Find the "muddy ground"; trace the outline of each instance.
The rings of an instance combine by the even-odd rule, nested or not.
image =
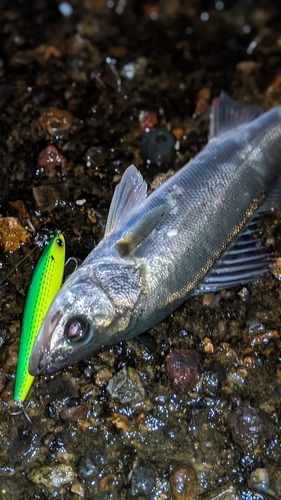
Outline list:
[[[0,8],[0,221],[1,227],[0,282],[0,496],[9,500],[38,499],[139,499],[164,500],[203,499],[281,499],[281,445],[280,282],[276,278],[228,291],[191,299],[163,322],[139,338],[123,343],[48,378],[36,378],[28,398],[31,427],[23,415],[14,415],[13,389],[21,322],[26,293],[41,249],[57,231],[63,231],[67,242],[67,255],[83,260],[102,237],[112,193],[126,167],[132,163],[138,167],[152,188],[195,156],[207,142],[211,99],[224,90],[234,99],[261,106],[265,111],[281,102],[281,5],[274,1],[127,0],[80,0],[69,2],[38,0],[1,1]],[[262,219],[262,235],[278,257],[281,250],[281,212],[277,209]],[[173,135],[171,143],[157,159],[146,160],[152,153],[142,136],[154,127],[164,129]],[[167,376],[175,358],[167,357],[170,352],[187,372],[188,383],[179,392],[175,384],[175,372]],[[36,245],[37,249],[6,278],[8,274]]]

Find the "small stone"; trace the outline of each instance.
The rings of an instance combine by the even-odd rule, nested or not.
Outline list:
[[[124,415],[120,414],[121,413],[114,412],[111,417],[111,421],[114,426],[118,429],[123,429],[121,430],[129,431],[131,427],[129,418]]]
[[[215,398],[220,394],[223,382],[226,380],[226,372],[222,364],[217,361],[213,361],[203,373],[202,382],[202,391],[205,396]]]
[[[158,166],[156,167],[167,169],[172,161],[174,157],[175,153],[175,147],[176,139],[173,134],[168,131],[164,129],[157,129],[153,128],[149,131],[144,133],[141,141],[141,145],[140,149],[141,155],[144,161],[153,166]]]
[[[196,471],[191,467],[179,467],[174,471],[170,477],[170,484],[174,500],[196,500],[197,490],[197,478]]]
[[[82,206],[86,203],[86,199],[79,199],[77,200],[76,201],[76,205],[81,206]]]
[[[72,125],[73,121],[73,117],[70,112],[66,110],[62,110],[56,107],[49,107],[43,112],[39,118],[39,123],[41,127],[49,136],[54,137],[59,137],[69,130]]]
[[[134,468],[131,473],[131,481],[130,492],[133,497],[144,496],[148,496],[152,494],[155,488],[156,484],[156,476],[153,468],[149,465],[140,460]]]
[[[49,490],[54,490],[59,488],[62,486],[73,482],[75,475],[73,468],[71,466],[63,464],[58,465],[48,466],[33,469],[29,475],[28,474],[28,479],[32,482],[36,484],[40,484],[44,486]]]
[[[124,367],[121,371],[110,380],[107,387],[107,390],[111,397],[116,400],[123,404],[137,405],[144,402],[145,392],[139,375],[137,371],[131,367]]]
[[[81,429],[83,432],[87,430],[88,430],[91,425],[89,421],[81,419],[77,423],[77,428]]]
[[[84,156],[85,160],[86,167],[90,168],[91,167],[98,169],[102,166],[108,156],[108,152],[107,149],[102,146],[91,146],[91,147],[87,149]]]
[[[128,80],[132,80],[137,76],[141,76],[145,71],[149,60],[144,57],[140,57],[136,60],[128,63],[124,65],[121,71],[121,75]]]
[[[150,130],[156,125],[158,124],[158,121],[156,113],[152,111],[146,110],[141,110],[139,114],[140,129],[144,132],[148,132]]]
[[[60,153],[59,152],[56,147],[52,145],[49,145],[39,153],[37,163],[39,167],[42,167],[46,169],[51,169],[57,166],[64,165],[66,162],[66,158]]]
[[[269,484],[269,476],[267,470],[264,468],[258,468],[253,471],[247,481],[248,487],[254,490],[262,492],[266,492],[268,490]]]
[[[109,474],[100,480],[100,483],[99,483],[102,490],[103,491],[110,491],[116,489],[116,488],[118,485],[118,481],[115,475],[113,474]]]
[[[245,451],[252,451],[267,438],[271,436],[274,430],[274,426],[268,414],[258,408],[255,408],[249,405],[241,405],[234,409],[228,418],[228,425],[232,435],[233,441]]]
[[[71,407],[61,411],[59,415],[61,419],[70,421],[74,422],[78,422],[80,420],[85,420],[91,409],[90,405],[85,404],[81,404],[81,405]]]
[[[185,394],[196,384],[199,379],[200,374],[202,370],[201,367],[201,357],[194,349],[176,349],[166,356],[165,365],[166,373],[170,380],[173,389],[179,394]]]
[[[212,342],[210,338],[206,337],[205,337],[203,341],[204,343],[204,353],[207,354],[212,354],[214,351],[214,347]]]
[[[37,210],[40,212],[50,212],[59,204],[64,205],[69,197],[69,188],[66,183],[62,183],[54,185],[47,185],[37,186],[32,189],[32,193],[35,201]]]
[[[85,497],[85,490],[84,486],[80,483],[75,483],[73,484],[72,485],[70,491],[75,494],[83,498]]]
[[[39,186],[33,187],[32,192],[35,202],[37,210],[41,212],[50,212],[55,208],[56,202],[54,192],[51,186],[45,185],[43,186]]]
[[[95,378],[95,384],[99,387],[103,386],[103,385],[107,384],[112,377],[112,373],[106,366],[102,366],[104,367],[101,367],[97,374]]]

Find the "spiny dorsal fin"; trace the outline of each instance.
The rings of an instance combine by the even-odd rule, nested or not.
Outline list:
[[[225,92],[221,92],[220,96],[212,101],[212,109],[210,119],[209,140],[217,137],[237,128],[239,126],[251,122],[263,113],[261,109],[255,106],[242,104],[230,98]]]
[[[134,165],[132,165],[127,168],[122,177],[120,183],[116,186],[110,207],[105,230],[105,235],[122,224],[128,217],[136,206],[138,206],[145,200],[147,193],[147,184],[140,173]]]

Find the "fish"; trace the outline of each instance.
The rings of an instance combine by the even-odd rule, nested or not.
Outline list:
[[[54,297],[60,288],[63,280],[65,257],[65,239],[63,235],[57,233],[50,241],[40,257],[34,271],[28,292],[25,304],[21,329],[19,352],[14,389],[14,399],[16,406],[22,406],[31,388],[34,378],[29,372],[28,369],[30,355],[36,338],[47,311]]]
[[[132,164],[124,173],[113,195],[103,238],[65,283],[55,297],[46,315],[30,356],[29,369],[31,374],[50,374],[91,356],[106,347],[139,335],[156,325],[192,296],[254,281],[268,270],[270,258],[266,248],[258,238],[257,220],[261,212],[280,200],[279,178],[281,167],[281,105],[266,112],[257,107],[236,102],[224,93],[212,102],[209,142],[199,154],[148,196],[147,184],[138,170]]]

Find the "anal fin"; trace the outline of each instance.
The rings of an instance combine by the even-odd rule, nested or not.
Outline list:
[[[192,294],[198,294],[209,293],[233,287],[247,284],[255,281],[263,275],[269,275],[270,271],[270,266],[273,262],[272,254],[260,239],[260,228],[258,224],[261,214],[281,206],[281,178],[270,192],[237,236],[228,246],[203,279],[196,287]]]
[[[246,235],[242,233],[230,244],[203,279],[197,286],[192,294],[198,294],[209,293],[247,284],[256,281],[261,275],[265,275],[269,273],[269,266],[272,262],[272,255],[261,241],[258,236]]]

